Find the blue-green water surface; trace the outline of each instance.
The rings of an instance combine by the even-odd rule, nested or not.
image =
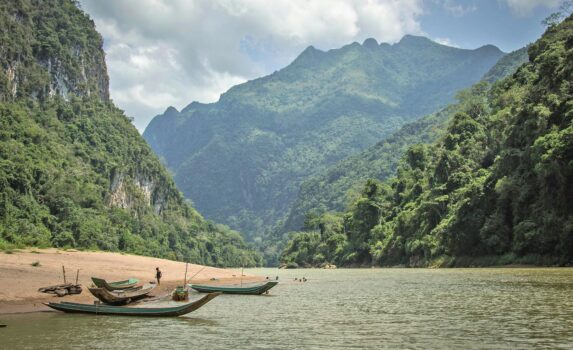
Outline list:
[[[480,349],[573,348],[573,268],[545,269],[504,268],[500,269],[371,269],[303,270],[251,269],[244,272],[266,276],[279,276],[279,285],[263,296],[222,295],[195,312],[179,318],[150,318],[76,315],[53,312],[13,315],[0,315],[0,323],[9,324],[0,330],[0,349],[335,349],[387,348],[430,349]],[[295,282],[295,277],[307,277],[307,283]]]

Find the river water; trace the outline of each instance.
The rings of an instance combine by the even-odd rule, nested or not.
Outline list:
[[[0,323],[6,323],[9,327],[0,329],[0,349],[276,349],[334,349],[385,348],[434,349],[439,348],[478,349],[573,348],[573,268],[546,269],[542,268],[526,269],[501,268],[497,269],[370,269],[302,270],[252,269],[244,272],[266,276],[279,276],[279,285],[267,296],[222,295],[195,312],[179,318],[155,319],[151,318],[74,315],[52,312],[16,315],[0,315]],[[294,277],[308,278],[307,283],[295,282]]]

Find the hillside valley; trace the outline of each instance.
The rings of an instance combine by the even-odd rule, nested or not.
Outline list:
[[[572,97],[573,16],[558,24],[550,24],[545,34],[528,48],[529,60],[508,77],[488,88],[486,81],[461,94],[458,103],[448,108],[450,116],[443,134],[433,143],[414,145],[408,148],[398,164],[395,177],[384,180],[368,179],[357,196],[342,211],[319,214],[306,218],[303,232],[289,234],[290,240],[281,256],[281,262],[295,266],[318,266],[325,264],[348,266],[393,265],[418,266],[472,266],[518,264],[553,265],[571,265],[573,261],[573,208],[571,204],[573,178]]]
[[[209,104],[192,103],[180,111],[172,107],[153,119],[143,134],[145,138],[173,174],[176,184],[206,217],[226,224],[242,232],[249,240],[261,243],[264,234],[284,220],[303,182],[327,167],[376,143],[405,124],[442,108],[452,101],[456,92],[477,82],[505,54],[491,44],[474,50],[459,49],[438,44],[426,38],[408,35],[395,44],[379,44],[373,39],[324,52],[310,46],[288,66],[272,74],[234,87],[222,95],[218,102]]]

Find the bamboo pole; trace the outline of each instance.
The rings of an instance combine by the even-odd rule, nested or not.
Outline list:
[[[81,269],[77,269],[76,278],[76,280],[75,284],[77,285],[78,284],[79,274],[79,270]]]
[[[183,286],[186,287],[187,276],[188,266],[188,262],[186,262],[186,266],[185,273],[184,282]]]
[[[204,269],[208,266],[203,266],[203,268],[202,268],[196,273],[191,277],[190,277],[189,281],[190,281],[196,276]]]
[[[66,281],[66,277],[65,268],[63,264],[62,266],[63,274],[64,284],[68,283]]]

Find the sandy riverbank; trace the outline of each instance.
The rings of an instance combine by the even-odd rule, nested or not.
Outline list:
[[[49,301],[67,301],[91,303],[95,299],[86,288],[92,284],[90,277],[95,276],[111,280],[120,280],[133,277],[144,283],[154,280],[155,268],[159,267],[163,274],[161,286],[154,290],[153,295],[162,295],[168,293],[176,286],[182,284],[185,273],[185,263],[156,258],[105,252],[90,252],[68,251],[53,249],[32,249],[18,251],[8,254],[0,251],[0,314],[24,312],[45,311],[50,310],[41,303]],[[217,278],[217,283],[234,283],[241,280],[240,270],[225,269],[189,264],[187,274],[188,278],[195,275],[192,282],[197,283],[212,282],[210,278]],[[76,273],[79,268],[79,282],[84,288],[82,294],[59,298],[49,294],[39,293],[37,288],[63,283],[62,264],[66,269],[67,282],[75,283]],[[244,282],[261,280],[265,277],[247,275],[242,278]],[[39,262],[39,266],[32,266],[34,262]]]

